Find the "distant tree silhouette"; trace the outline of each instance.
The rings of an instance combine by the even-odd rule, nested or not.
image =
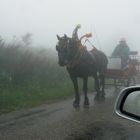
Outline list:
[[[27,33],[21,37],[22,40],[25,46],[27,46],[31,45],[32,41],[32,34],[31,33]]]

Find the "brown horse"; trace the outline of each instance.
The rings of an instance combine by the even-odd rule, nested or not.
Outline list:
[[[94,48],[91,52],[87,51],[81,44],[81,42],[76,40],[72,38],[70,38],[65,35],[63,37],[59,37],[57,34],[58,42],[56,46],[56,49],[58,53],[59,65],[62,66],[66,66],[68,72],[73,83],[75,91],[75,99],[73,103],[74,108],[75,107],[79,107],[80,101],[79,91],[78,87],[78,83],[77,78],[79,78],[79,77],[83,79],[83,89],[85,97],[84,104],[85,106],[90,104],[89,103],[89,102],[87,94],[87,87],[88,77],[90,76],[94,77],[95,81],[95,88],[97,93],[95,97],[95,99],[101,100],[99,99],[104,99],[105,94],[104,90],[105,80],[105,74],[107,67],[108,60],[107,59],[106,55],[102,52]]]

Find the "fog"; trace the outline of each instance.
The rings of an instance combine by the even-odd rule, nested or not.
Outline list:
[[[63,35],[64,33],[71,36],[73,30],[76,25],[81,23],[82,27],[79,31],[79,36],[83,35],[83,34],[88,32],[92,32],[93,36],[91,42],[98,48],[103,50],[109,55],[112,51],[118,42],[122,37],[126,38],[128,44],[131,50],[136,50],[140,51],[139,47],[140,43],[140,38],[139,40],[140,32],[140,7],[139,9],[140,1],[138,0],[68,0],[58,0],[60,1],[54,0],[0,0],[0,15],[1,19],[0,26],[0,35],[6,40],[10,40],[14,35],[19,37],[28,32],[33,33],[33,44],[37,46],[55,47],[57,41],[56,34]]]

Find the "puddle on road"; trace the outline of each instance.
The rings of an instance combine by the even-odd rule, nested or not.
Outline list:
[[[96,122],[87,127],[87,132],[86,132],[83,134],[79,134],[76,132],[74,133],[70,136],[71,138],[67,140],[128,140],[129,136],[128,132],[126,130],[123,125],[116,123],[106,122],[98,121],[100,122]]]

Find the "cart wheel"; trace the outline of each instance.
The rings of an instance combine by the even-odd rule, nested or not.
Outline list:
[[[135,86],[136,84],[136,80],[135,76],[130,76],[127,81],[126,87],[127,85],[127,87],[131,86]]]
[[[114,79],[114,83],[115,89],[119,89],[122,85],[123,87],[123,81],[120,79]]]
[[[114,79],[114,85],[116,89],[119,89],[121,87],[127,86],[127,83],[125,79]]]
[[[140,82],[140,74],[137,74],[136,76],[136,80],[139,84]]]
[[[118,79],[114,79],[114,83],[115,89],[118,89],[117,80]]]

